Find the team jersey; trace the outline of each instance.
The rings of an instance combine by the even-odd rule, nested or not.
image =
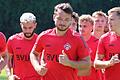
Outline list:
[[[29,40],[24,38],[24,34],[21,32],[22,33],[18,33],[10,37],[7,42],[8,53],[11,55],[13,55],[13,74],[18,76],[19,78],[20,76],[20,80],[40,80],[39,76],[34,69],[30,61],[30,53],[33,46],[35,42],[38,35],[36,34],[35,33],[33,37],[31,37],[33,38]]]
[[[89,48],[91,52],[90,54],[91,60],[94,64],[94,62],[96,54],[97,47],[99,39],[98,39],[95,37],[91,35],[90,39],[87,41],[86,41]],[[91,70],[91,72],[89,76],[78,77],[82,80],[102,80],[102,75],[101,70],[96,70],[92,65]]]
[[[6,39],[5,35],[1,32],[0,33],[0,54],[5,51],[6,47]]]
[[[105,34],[100,38],[98,45],[98,48],[97,53],[100,54],[104,55],[105,56],[104,60],[106,60],[106,61],[111,59],[112,56],[116,54],[120,55],[120,36],[116,35],[115,32],[109,32]],[[105,80],[120,80],[120,63],[118,63],[113,66],[109,67],[105,69]]]
[[[6,49],[6,39],[5,35],[1,32],[0,33],[0,73],[1,71],[5,65],[6,64],[2,61],[1,60],[1,55],[3,55]]]
[[[44,59],[47,64],[46,66],[48,69],[48,70],[44,77],[43,75],[43,80],[77,80],[77,75],[76,70],[70,67],[62,65],[61,63],[60,65],[58,58],[61,53],[62,55],[62,50],[64,50],[67,55],[68,55],[69,59],[74,61],[78,61],[83,58],[84,58],[89,55],[88,49],[84,43],[82,39],[76,32],[72,31],[69,28],[68,30],[64,36],[57,36],[55,31],[56,31],[55,27],[54,29],[51,29],[44,32],[39,35],[36,44],[35,42],[36,48],[35,46],[35,51],[41,53],[43,50],[44,48]]]
[[[97,37],[91,36],[89,40],[87,42],[88,47],[90,48],[91,52],[90,57],[91,55],[91,61],[94,62],[96,54],[97,47],[99,39],[95,38]]]

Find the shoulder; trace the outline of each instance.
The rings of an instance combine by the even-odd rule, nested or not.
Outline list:
[[[86,43],[82,35],[76,31],[72,30],[71,29],[72,36],[71,36],[78,44],[78,41],[84,43]]]
[[[70,33],[72,37],[80,37],[80,33],[77,32],[77,31],[70,29],[68,29],[68,33],[66,33],[70,35]]]
[[[5,37],[5,36],[1,31],[0,33],[0,37],[3,36],[1,37]]]
[[[38,36],[39,38],[50,34],[53,30],[54,29],[47,29],[49,30],[42,31]]]
[[[69,29],[69,33],[67,33],[71,38],[72,39],[78,42],[79,41],[84,41],[84,39],[82,35],[76,31]]]
[[[110,37],[108,36],[110,36],[114,33],[112,32],[108,32],[104,34],[99,38],[101,39],[105,39]]]
[[[92,35],[91,34],[90,40],[95,42],[98,41],[99,41],[99,39]]]
[[[99,42],[101,42],[105,43],[110,41],[111,35],[114,33],[110,32],[108,32],[104,34],[100,37]]]
[[[13,35],[8,38],[8,40],[12,40],[20,38],[22,38],[23,34],[21,33],[17,33]]]
[[[38,34],[34,33],[34,37],[37,38],[38,36]]]
[[[6,42],[6,38],[5,36],[1,31],[0,33],[0,40],[3,40],[3,38]]]

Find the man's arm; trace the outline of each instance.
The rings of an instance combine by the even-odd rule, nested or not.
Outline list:
[[[91,65],[90,61],[90,57],[88,56],[84,58],[79,61],[75,62],[72,61],[71,63],[70,61],[71,67],[78,69],[78,76],[85,76],[90,75]]]
[[[7,66],[5,68],[7,74],[8,80],[13,80],[18,79],[19,80],[20,79],[17,75],[13,74],[13,64],[12,66],[13,62],[12,64],[13,60],[12,62],[13,55],[9,55],[8,53],[8,57]]]
[[[95,68],[100,69],[104,69],[108,67],[113,66],[115,64],[120,62],[119,58],[118,60],[118,55],[117,54],[113,56],[112,57],[111,59],[107,61],[103,61],[103,60],[105,56],[102,54],[96,54],[96,56],[94,64]]]
[[[0,73],[1,71],[5,66],[7,63],[7,58],[8,60],[7,53],[6,52],[2,52],[0,56]]]
[[[8,54],[8,58],[7,65],[5,69],[8,77],[12,75],[13,75],[12,70],[12,60],[13,56]]]
[[[74,68],[78,70],[78,75],[80,76],[89,75],[90,74],[91,64],[90,56],[88,56],[78,61],[73,61],[68,58],[67,54],[63,51],[61,52],[63,53],[62,58],[60,54],[59,58],[59,62],[64,65],[67,66]]]
[[[30,60],[35,70],[40,66],[38,56],[39,58],[39,54],[37,52],[33,51],[31,51],[30,56]]]
[[[45,68],[46,64],[45,62],[44,64],[44,60],[41,58],[44,58],[44,50],[43,53],[40,54],[43,54],[40,59],[41,60],[39,65],[39,57],[40,57],[38,52],[35,52],[34,50],[34,46],[30,54],[30,60],[34,68],[39,75],[44,76],[46,74],[47,70],[46,66]],[[42,62],[42,63],[41,64],[41,62]]]

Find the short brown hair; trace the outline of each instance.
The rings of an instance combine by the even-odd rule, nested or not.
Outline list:
[[[93,26],[94,22],[92,16],[88,14],[83,14],[85,15],[81,15],[79,18],[79,20],[78,24],[80,24],[80,22],[87,21],[91,23]]]
[[[120,16],[120,7],[115,7],[113,8],[108,11],[108,15],[111,13],[116,12],[117,15]]]
[[[61,3],[57,5],[56,5],[54,9],[54,13],[56,13],[58,10],[59,9],[63,10],[64,12],[72,15],[73,11],[73,9],[69,3]]]
[[[77,22],[78,23],[79,16],[78,13],[74,12],[73,11],[72,16],[76,23]]]
[[[107,20],[107,16],[106,13],[105,13],[102,11],[95,11],[92,15],[92,17],[96,17],[97,15],[100,16],[104,16]]]

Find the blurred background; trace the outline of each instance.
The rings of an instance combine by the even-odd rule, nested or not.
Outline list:
[[[0,31],[4,33],[6,35],[7,39],[12,35],[21,31],[21,29],[19,23],[19,19],[22,14],[22,13],[27,12],[31,12],[36,16],[38,25],[37,26],[36,33],[38,33],[38,34],[44,30],[51,28],[55,27],[54,26],[54,23],[52,19],[53,12],[54,8],[54,6],[60,3],[67,2],[69,2],[73,8],[73,10],[79,14],[79,15],[84,14],[91,14],[95,11],[101,10],[106,13],[107,13],[107,11],[113,7],[120,6],[120,0],[0,0]],[[0,80],[6,80],[6,74],[4,69],[2,72],[2,74],[0,74]]]
[[[120,5],[120,0],[0,0],[0,31],[4,33],[5,34],[7,38],[16,33],[21,31],[19,23],[19,19],[22,14],[22,13],[27,12],[32,12],[37,17],[37,21],[38,25],[37,26],[36,33],[38,33],[39,34],[40,32],[49,28],[53,28],[54,26],[54,24],[52,18],[54,7],[56,5],[59,3],[68,2],[70,3],[76,13],[77,12],[79,15],[84,14],[91,14],[95,11],[98,10],[102,10],[102,11],[107,13],[108,10],[113,7],[118,6]]]

